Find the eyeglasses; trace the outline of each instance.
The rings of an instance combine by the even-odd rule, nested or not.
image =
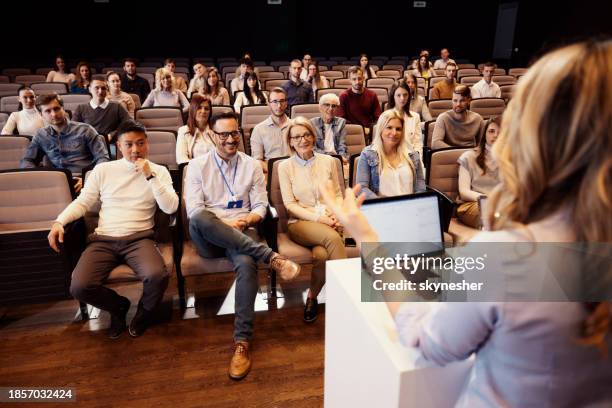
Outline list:
[[[310,140],[314,137],[313,136],[312,134],[308,132],[309,133],[304,133],[303,135],[291,136],[290,137],[291,140],[296,142],[301,140],[302,139],[306,140]]]
[[[339,107],[339,105],[334,104],[324,103],[322,106],[327,109],[335,109]]]
[[[281,100],[273,100],[269,101],[270,104],[279,105],[286,104],[287,102],[286,98]]]
[[[223,141],[227,140],[230,136],[234,139],[238,139],[241,135],[240,131],[236,130],[237,131],[225,132],[219,132],[213,131],[215,134],[219,136],[219,138]]]

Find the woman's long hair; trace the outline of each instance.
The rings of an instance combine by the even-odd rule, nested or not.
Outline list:
[[[209,67],[206,78],[204,82],[204,87],[203,92],[208,95],[214,97],[218,96],[221,88],[221,76],[218,69],[215,67]],[[218,80],[215,86],[211,86],[208,82],[208,77],[213,73],[215,73],[218,79]]]
[[[479,145],[476,149],[477,153],[476,162],[482,171],[482,174],[485,175],[487,171],[486,162],[487,151],[486,146],[486,135],[489,128],[493,123],[498,125],[501,129],[501,116],[494,116],[487,120],[487,121],[480,139]]]
[[[198,94],[194,94],[191,99],[188,112],[187,127],[188,125],[189,133],[193,136],[195,136],[196,129],[198,128],[196,118],[197,111],[202,103],[207,102],[210,110],[210,111],[207,123],[210,127],[210,123],[212,116],[212,104],[211,100],[207,97],[203,95]]]
[[[578,242],[595,243],[609,243],[612,239],[612,110],[612,40],[599,42],[589,41],[568,46],[547,54],[534,64],[517,85],[516,91],[503,116],[501,132],[493,150],[499,167],[501,184],[492,192],[487,216],[495,229],[535,222],[559,211],[566,211],[572,221],[571,227]],[[611,314],[609,301],[584,304],[591,314],[584,322],[581,343],[605,348],[605,337],[609,334]]]
[[[77,86],[81,88],[87,88],[88,84],[91,82],[92,78],[92,74],[91,67],[87,62],[82,61],[77,64],[75,78]],[[83,66],[87,66],[89,73],[89,77],[84,79],[81,75],[80,70]],[[85,83],[86,79],[88,81],[86,85]]]
[[[259,83],[257,75],[255,72],[249,72],[247,71],[244,77],[243,87],[243,91],[245,96],[251,105],[255,104],[254,98],[253,98],[251,89],[248,85],[248,78],[254,78],[256,82],[253,91],[259,100],[261,105],[266,102],[265,94],[259,89]]]

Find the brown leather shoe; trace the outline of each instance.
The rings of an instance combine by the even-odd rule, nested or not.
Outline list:
[[[278,254],[274,254],[270,262],[270,267],[281,276],[282,279],[288,281],[293,279],[299,275],[301,269],[300,265]]]
[[[230,362],[229,371],[228,373],[230,378],[234,380],[240,380],[245,377],[249,372],[252,364],[249,350],[250,346],[249,342],[245,341],[236,341],[234,344],[234,353]]]

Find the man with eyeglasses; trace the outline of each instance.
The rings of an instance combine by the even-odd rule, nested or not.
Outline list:
[[[117,103],[107,99],[108,89],[106,81],[98,79],[95,79],[90,82],[89,90],[92,95],[92,99],[87,103],[78,105],[73,114],[73,120],[77,122],[81,122],[89,124],[94,127],[99,134],[107,137],[109,142],[113,140],[117,129],[123,123],[131,119],[127,110]]]
[[[306,82],[300,77],[303,70],[301,61],[295,58],[290,64],[289,79],[282,87],[286,92],[289,106],[302,103],[308,103],[313,101],[313,92],[310,83]]]
[[[259,160],[264,173],[267,173],[267,162],[269,159],[289,155],[289,148],[286,143],[286,131],[289,124],[289,119],[286,114],[287,104],[287,92],[282,88],[277,87],[271,90],[269,95],[268,104],[271,114],[268,118],[254,127],[251,134],[250,140],[252,157]]]
[[[346,119],[335,116],[340,103],[338,96],[332,93],[322,95],[319,101],[319,110],[322,116],[313,118],[312,117],[311,122],[317,133],[316,136],[315,151],[319,153],[332,154],[338,154],[342,156],[344,163],[348,162],[348,153],[346,145]]]
[[[229,368],[229,377],[239,381],[247,375],[251,367],[250,344],[253,332],[254,304],[258,288],[257,262],[265,262],[285,280],[291,280],[301,272],[299,265],[281,256],[259,240],[255,227],[266,215],[268,202],[263,173],[256,160],[238,150],[240,134],[236,113],[229,112],[212,117],[211,126],[215,136],[216,149],[194,159],[189,164],[185,180],[186,207],[189,220],[189,232],[200,256],[207,258],[216,258],[226,256],[232,261],[236,275],[234,339],[234,351]]]

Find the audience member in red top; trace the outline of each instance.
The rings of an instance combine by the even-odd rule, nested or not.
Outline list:
[[[357,66],[352,66],[348,72],[352,87],[344,91],[340,96],[340,104],[338,116],[345,118],[348,123],[359,124],[367,128],[371,127],[377,120],[381,113],[381,108],[377,96],[374,92],[367,89],[364,85],[364,74],[362,69]]]

